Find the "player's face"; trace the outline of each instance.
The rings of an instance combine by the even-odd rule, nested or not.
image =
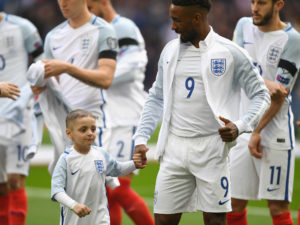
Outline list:
[[[274,4],[272,0],[251,0],[251,7],[253,18],[253,23],[258,26],[264,26],[268,24],[273,17],[274,15]]]
[[[74,146],[77,150],[89,150],[91,145],[94,143],[96,136],[96,120],[92,117],[82,117],[84,118],[79,118],[74,120],[70,128],[67,128],[66,133],[69,138],[72,139]]]
[[[170,10],[170,16],[172,20],[172,28],[176,33],[180,34],[180,37],[183,42],[192,42],[192,41],[197,39],[197,34],[192,25],[193,16],[194,15],[190,12],[188,7],[176,6],[172,4],[171,3]]]
[[[66,19],[75,18],[79,16],[86,6],[86,2],[83,0],[58,0],[58,3],[61,11],[63,15]]]
[[[103,16],[102,5],[101,0],[87,0],[87,2],[88,10],[95,15],[103,18]]]

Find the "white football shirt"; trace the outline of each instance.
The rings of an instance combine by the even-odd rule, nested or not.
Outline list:
[[[108,102],[105,109],[107,112],[109,120],[109,126],[113,127],[124,126],[130,126],[137,125],[142,111],[146,95],[143,83],[145,76],[146,65],[148,61],[145,46],[144,40],[137,26],[132,21],[127,18],[117,15],[112,21],[111,23],[115,29],[117,35],[120,51],[119,49],[117,60],[117,65],[112,86],[106,90]]]
[[[173,85],[173,94],[172,111],[170,123],[170,131],[177,136],[186,137],[205,136],[217,133],[219,125],[207,101],[202,77],[200,59],[202,57],[200,51],[190,43],[181,43],[180,48],[179,56],[175,73]]]
[[[282,30],[270,32],[263,32],[259,30],[257,26],[252,23],[252,18],[242,18],[238,23],[234,35],[234,41],[242,47],[245,48],[253,59],[255,65],[258,69],[263,78],[273,81],[280,82],[285,88],[289,87],[291,92],[298,75],[300,66],[300,34],[289,24]],[[291,109],[291,95],[290,92],[280,110],[264,129],[261,134],[262,138],[261,144],[277,150],[288,150],[294,148],[295,139],[294,135],[293,116]],[[242,103],[243,107],[240,111],[245,112],[249,104],[249,100],[243,94],[242,99]]]
[[[67,21],[59,25],[47,34],[45,42],[45,54],[47,59],[57,59],[62,61],[71,63],[79,68],[92,69],[98,69],[98,58],[110,58],[110,52],[116,52],[118,49],[115,32],[112,26],[102,19],[92,14],[90,21],[80,27],[75,29],[71,27]],[[103,104],[106,102],[104,94],[102,89],[88,85],[68,74],[62,74],[59,78],[62,92],[74,109],[83,109],[89,111],[99,118],[97,121],[97,126],[106,127],[105,114],[103,108]]]
[[[35,57],[37,53],[38,54],[42,53],[42,41],[38,33],[37,29],[31,22],[26,19],[13,15],[7,14],[2,12],[3,17],[0,23],[0,81],[11,82],[18,85],[20,89],[27,83],[26,74],[28,65],[29,53]],[[13,100],[6,98],[0,98],[0,108],[8,102]]]

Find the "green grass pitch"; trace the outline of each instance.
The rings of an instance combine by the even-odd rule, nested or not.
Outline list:
[[[27,192],[29,199],[29,207],[27,221],[28,225],[59,225],[59,204],[50,200],[50,178],[46,167],[37,167],[33,166],[30,171],[30,175],[27,179]],[[158,163],[150,162],[147,168],[141,170],[139,175],[133,178],[132,186],[145,200],[151,211],[153,206],[153,196],[155,180],[159,167]],[[272,225],[267,206],[265,201],[253,201],[249,203],[248,212],[248,220],[249,224],[260,225]],[[294,220],[294,224],[297,224],[297,210],[300,205],[300,159],[296,159],[296,166],[294,188],[293,201],[291,204],[292,215]],[[181,221],[180,225],[196,225],[203,224],[201,212],[193,213],[184,214]],[[127,216],[123,216],[123,224],[126,225],[134,225]]]

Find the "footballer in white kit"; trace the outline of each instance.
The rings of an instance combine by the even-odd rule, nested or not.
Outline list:
[[[98,69],[98,60],[103,58],[114,59],[116,58],[118,47],[115,31],[111,25],[102,19],[92,14],[89,22],[76,29],[72,28],[67,21],[66,21],[59,25],[47,34],[45,42],[45,51],[46,59],[55,59],[70,63],[80,68],[89,69]],[[63,94],[70,103],[73,109],[83,109],[88,111],[98,117],[97,122],[97,126],[99,129],[99,137],[96,141],[101,147],[103,143],[102,137],[104,128],[106,128],[106,115],[103,107],[106,102],[105,95],[102,89],[100,88],[89,85],[75,78],[68,74],[64,73],[59,76],[59,82]]]
[[[2,16],[0,23],[0,81],[10,82],[16,84],[21,90],[28,82],[26,76],[29,61],[38,57],[43,53],[42,41],[36,27],[28,20],[17,16],[8,14],[1,12]],[[32,117],[33,97],[28,104],[27,108],[25,109],[23,118],[15,118],[25,124],[26,131],[15,138],[13,145],[8,147],[0,146],[0,183],[7,181],[6,173],[10,173],[28,175],[29,169],[29,161],[25,159],[25,154],[32,140],[31,117]],[[13,102],[13,100],[6,98],[0,98],[0,108],[8,104]]]
[[[147,58],[144,40],[139,30],[132,21],[124,17],[117,15],[111,22],[116,32],[119,44],[119,50],[117,58],[117,65],[113,83],[110,88],[106,90],[108,102],[105,108],[108,115],[108,126],[111,130],[111,137],[109,145],[106,149],[119,161],[126,161],[132,158],[134,147],[134,141],[132,138],[135,132],[142,110],[146,95],[143,83],[145,76],[145,71],[147,62]]]
[[[20,97],[15,101],[8,98],[0,98],[0,105],[1,117],[7,119],[7,122],[11,120],[19,126],[24,127],[24,132],[14,136],[11,144],[0,146],[0,220],[5,224],[25,224],[27,212],[27,197],[25,189],[25,178],[28,174],[30,161],[26,156],[30,148],[34,141],[32,125],[33,117],[33,107],[34,99],[27,80],[26,75],[28,64],[41,57],[43,52],[42,41],[36,27],[28,20],[17,16],[0,12],[0,81],[15,83],[21,89]],[[14,113],[4,111],[11,106]],[[8,127],[5,131],[9,132]]]
[[[244,134],[238,138],[238,145],[231,150],[230,155],[232,185],[232,198],[252,200],[258,199],[279,200],[291,201],[293,187],[295,148],[295,141],[293,121],[293,114],[291,110],[291,91],[299,73],[300,63],[300,35],[288,22],[284,29],[270,32],[263,32],[259,30],[257,26],[253,24],[253,18],[241,18],[237,24],[234,35],[234,41],[249,52],[254,61],[255,65],[264,79],[281,83],[284,88],[289,88],[289,92],[281,108],[273,118],[261,132],[261,142],[263,157],[259,159],[252,157],[249,152],[248,145],[250,134]],[[249,101],[243,94],[241,100],[242,106],[241,111],[246,112]]]

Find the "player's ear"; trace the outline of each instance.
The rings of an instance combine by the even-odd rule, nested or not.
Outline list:
[[[72,134],[71,129],[67,128],[66,129],[66,134],[71,140],[72,138]]]
[[[278,11],[279,11],[283,8],[285,3],[284,4],[284,0],[278,0],[277,2],[276,0],[275,6],[277,10]]]

